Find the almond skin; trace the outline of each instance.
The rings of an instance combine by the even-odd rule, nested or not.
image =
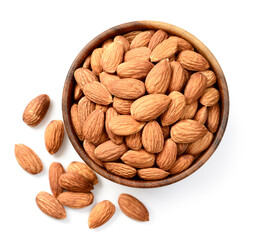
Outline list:
[[[126,61],[135,60],[140,60],[149,61],[150,57],[151,51],[149,48],[145,47],[138,47],[140,48],[135,48],[130,50],[125,53],[124,58],[125,63]]]
[[[80,68],[76,69],[74,73],[74,77],[79,86],[80,86],[80,87],[82,91],[86,83],[88,83],[92,81],[98,81],[98,80],[94,73],[89,70],[90,69],[83,68]]]
[[[91,55],[88,55],[85,60],[82,66],[82,68],[90,69],[90,67]]]
[[[48,95],[44,94],[38,96],[29,102],[25,109],[23,113],[23,120],[27,125],[31,126],[35,126],[39,124],[42,121],[46,114],[48,110],[50,103],[50,99]]]
[[[143,122],[149,121],[155,119],[163,113],[168,107],[171,101],[171,99],[167,96],[163,94],[150,94],[140,98],[133,102],[131,106],[131,114],[135,120],[140,121],[145,121]]]
[[[157,121],[151,121],[147,123],[143,129],[142,134],[142,144],[146,150],[147,152],[154,153],[158,153],[162,151],[164,144],[164,138],[162,130],[160,126]]]
[[[72,162],[71,162],[67,168],[67,172],[74,172],[79,174],[83,176],[89,180],[94,185],[98,183],[98,180],[96,175],[94,171],[86,164],[81,162],[74,161]]]
[[[187,79],[184,68],[182,66],[179,62],[175,61],[170,61],[170,65],[172,70],[172,73],[168,89],[169,92],[176,91],[181,91],[183,88],[185,84]]]
[[[198,101],[193,102],[195,103],[190,104],[186,104],[186,105],[183,112],[182,113],[181,117],[180,115],[180,120],[192,119],[195,115],[197,111],[198,105]]]
[[[94,197],[92,193],[87,193],[69,192],[68,191],[59,195],[58,200],[61,204],[71,208],[73,208],[77,209],[86,207],[92,204],[94,199]]]
[[[54,120],[50,122],[46,128],[45,133],[45,145],[47,150],[51,155],[57,152],[62,144],[64,135],[64,126],[62,121],[60,120]]]
[[[207,81],[207,86],[206,86],[207,88],[215,84],[216,82],[216,76],[214,72],[210,70],[207,70],[199,72],[202,73],[205,77],[206,75]]]
[[[207,132],[207,130],[205,126],[198,122],[194,120],[183,120],[176,123],[176,124],[172,126],[171,131],[171,137],[174,142],[179,143],[191,143],[195,141],[204,136]]]
[[[184,68],[191,71],[202,71],[207,70],[210,66],[206,59],[201,55],[191,50],[185,50],[181,52],[180,52],[178,56],[177,61],[181,63]]]
[[[124,193],[122,195],[121,193],[118,199],[118,203],[121,210],[125,215],[135,220],[140,221],[149,221],[149,213],[147,209],[142,202],[141,202],[136,198],[128,194]]]
[[[108,39],[102,43],[102,48],[105,49],[112,43],[114,42],[113,39]]]
[[[113,102],[113,106],[118,113],[126,115],[130,115],[130,109],[133,102],[133,100],[122,99],[120,98],[114,97]]]
[[[97,146],[109,140],[109,138],[104,128],[102,132],[102,133],[99,139],[95,144]]]
[[[137,171],[136,170],[136,169],[132,167],[125,164],[120,163],[116,163],[112,162],[110,163],[106,163],[104,164],[106,169],[110,172],[116,175],[126,178],[131,178],[135,176]]]
[[[143,31],[136,30],[134,31],[132,31],[125,34],[123,36],[131,43],[136,36]]]
[[[85,139],[95,144],[96,143],[98,142],[102,134],[104,127],[104,113],[102,110],[98,109],[96,110],[94,110],[86,119],[84,123],[83,129],[83,133],[84,139]]]
[[[79,85],[77,83],[74,88],[74,99],[75,101],[79,101],[83,96],[83,93]]]
[[[168,37],[173,41],[174,39],[174,42],[175,40],[178,46],[178,51],[191,50],[193,50],[193,46],[187,41],[182,38],[175,36],[170,36],[172,37]]]
[[[102,167],[103,167],[103,162],[97,158],[96,157],[94,153],[96,146],[90,142],[86,140],[84,140],[83,145],[83,147],[85,151],[92,160],[98,165]]]
[[[192,163],[194,159],[195,158],[191,155],[190,155],[186,154],[188,155],[183,155],[178,158],[173,166],[169,171],[170,174],[172,175],[180,173],[187,169]]]
[[[90,61],[91,67],[92,69],[95,74],[97,75],[102,72],[103,68],[102,70],[101,60],[104,49],[102,48],[98,48],[94,49],[94,50],[91,55],[91,63]]]
[[[97,104],[104,105],[108,105],[113,102],[111,94],[109,92],[103,84],[99,82],[93,82],[95,81],[88,83],[84,85],[83,91],[86,97],[91,101]]]
[[[113,84],[113,80],[114,81],[120,80],[119,76],[113,74],[109,74],[105,72],[103,72],[98,76],[100,77],[100,81],[106,88],[110,93],[110,88]]]
[[[57,219],[65,219],[66,217],[66,212],[64,208],[61,204],[55,197],[50,194],[46,192],[42,191],[43,192],[39,192],[36,197],[36,203],[40,210],[47,215]]]
[[[176,160],[177,154],[177,147],[176,143],[171,140],[173,139],[167,139],[165,142],[163,149],[157,156],[156,161],[157,166],[161,169],[165,170],[166,171],[170,169],[172,167]]]
[[[17,161],[22,168],[29,173],[33,174],[37,174],[39,173],[43,170],[43,166],[41,160],[33,150],[27,146],[23,144],[15,144],[15,156],[17,160]]]
[[[142,142],[141,131],[140,131],[136,133],[125,137],[125,139],[127,147],[133,150],[140,150],[142,147]]]
[[[212,141],[214,136],[211,132],[207,132],[206,135],[194,142],[190,144],[186,151],[187,154],[196,155],[202,152],[208,148]]]
[[[95,110],[95,104],[86,97],[84,96],[78,103],[78,118],[80,122],[80,125],[83,131],[83,126],[86,119],[90,114],[92,112]]]
[[[122,61],[123,60],[124,50],[122,44],[118,42],[112,42],[104,51],[101,60],[101,64],[102,66],[104,71],[108,73],[115,73],[118,66]]]
[[[164,93],[165,93],[168,88],[171,78],[171,68],[168,59],[165,59],[156,64],[148,74],[145,81],[145,85],[146,89],[149,94]]]
[[[194,118],[194,120],[195,120],[203,124],[205,124],[206,121],[208,117],[208,108],[204,106],[200,108],[197,112]]]
[[[127,148],[125,144],[121,144],[119,145],[115,144],[112,140],[110,140],[101,144],[95,149],[94,153],[96,157],[104,162],[114,161],[119,159],[127,150]]]
[[[206,123],[209,130],[213,133],[215,133],[217,130],[219,125],[220,115],[220,108],[219,104],[217,104],[211,107],[209,107],[208,114],[208,116],[207,123]]]
[[[186,150],[188,148],[189,144],[185,143],[178,143],[177,146],[177,155],[179,156],[183,154]]]
[[[121,158],[122,161],[126,164],[136,168],[146,168],[151,167],[154,165],[155,159],[155,155],[151,153],[149,153],[143,149],[137,151],[133,150],[130,150],[125,153]]]
[[[89,192],[93,189],[93,186],[91,182],[83,176],[75,172],[69,172],[62,174],[59,179],[59,185],[63,188],[69,191],[76,192],[88,193]]]
[[[78,113],[78,104],[73,104],[71,108],[70,115],[71,113],[71,119],[73,127],[74,130],[76,134],[81,141],[83,140],[83,131],[80,121]]]
[[[122,44],[122,45],[125,53],[126,52],[130,49],[130,44],[128,40],[123,36],[118,35],[118,37],[117,35],[114,39],[114,42],[118,42]]]
[[[146,180],[157,180],[165,178],[169,175],[169,173],[159,168],[155,168],[155,167],[153,168],[149,168],[139,169],[137,172],[138,176],[143,179]]]
[[[184,111],[186,105],[186,101],[184,95],[181,93],[177,91],[174,91],[169,94],[169,99],[170,97],[171,101],[169,105],[167,110],[162,114],[160,119],[161,119],[162,126],[165,126],[170,125],[174,123],[179,120]]]
[[[145,123],[143,122],[136,121],[131,115],[120,115],[112,118],[109,123],[109,129],[115,134],[121,136],[126,136],[134,134],[138,132],[144,127]]]
[[[211,87],[206,89],[205,90],[200,99],[199,100],[201,104],[205,106],[210,106],[208,107],[215,105],[219,100],[220,96],[219,91],[215,88]]]
[[[186,86],[184,90],[184,95],[186,99],[187,104],[191,104],[200,98],[204,91],[206,87],[207,83],[207,78],[202,74],[197,72],[197,73],[192,74],[189,80],[188,81]]]
[[[138,60],[134,59],[120,64],[117,69],[117,73],[120,77],[125,78],[129,78],[144,79],[153,67],[154,66],[151,62],[143,60]]]
[[[115,206],[110,201],[106,200],[104,200],[95,205],[93,209],[91,211],[88,220],[88,224],[90,229],[93,229],[98,227],[104,224],[114,215],[115,211]]]
[[[159,44],[164,40],[168,38],[168,34],[165,31],[161,30],[157,30],[151,38],[150,43],[149,41],[148,47],[151,51]]]
[[[54,162],[50,165],[49,170],[49,180],[50,188],[52,192],[54,197],[56,198],[63,192],[63,188],[59,186],[59,179],[62,174],[65,173],[64,167],[58,162]]]
[[[105,113],[106,113],[109,107],[107,106],[109,105],[104,105],[96,104],[95,107],[95,109],[100,109],[101,110]]]
[[[151,31],[146,31],[142,32],[135,36],[135,37],[131,43],[130,45],[130,49],[142,47],[147,47],[149,43],[152,36]]]

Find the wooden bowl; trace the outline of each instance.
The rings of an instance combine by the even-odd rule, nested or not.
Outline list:
[[[146,188],[159,187],[174,183],[187,177],[201,167],[211,156],[218,146],[223,136],[227,124],[229,111],[229,97],[227,84],[222,70],[217,60],[207,47],[191,34],[180,28],[170,24],[153,21],[137,21],[123,24],[114,27],[107,30],[96,37],[85,46],[78,55],[72,64],[67,75],[63,90],[62,105],[63,117],[67,133],[72,144],[79,155],[91,168],[104,177],[114,182],[131,187]],[[70,109],[74,101],[73,96],[74,84],[75,84],[73,72],[82,65],[85,59],[95,48],[99,47],[101,43],[110,38],[135,30],[145,30],[147,29],[162,29],[172,35],[176,35],[190,42],[194,46],[195,50],[206,58],[217,77],[217,83],[220,94],[220,105],[221,111],[220,122],[218,130],[215,134],[213,141],[209,148],[198,158],[194,162],[188,169],[177,175],[170,176],[161,180],[145,181],[141,180],[127,179],[117,176],[107,171],[106,169],[99,166],[86,154],[81,143],[74,132],[70,115]]]

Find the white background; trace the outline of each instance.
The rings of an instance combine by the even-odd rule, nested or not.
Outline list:
[[[1,186],[0,207],[0,239],[114,239],[156,239],[160,238],[179,239],[260,239],[259,218],[260,214],[259,177],[260,160],[258,152],[259,148],[259,80],[260,48],[259,25],[260,19],[258,1],[140,1],[75,1],[24,1],[0,0],[0,60],[1,106],[0,127],[1,155],[0,182]],[[228,83],[230,96],[230,116],[225,135],[218,149],[203,167],[186,179],[172,185],[155,189],[137,189],[125,187],[111,182],[99,176],[100,183],[94,188],[95,203],[105,199],[111,200],[116,206],[116,213],[108,223],[95,230],[88,229],[87,221],[91,206],[80,210],[67,209],[67,220],[55,220],[43,214],[36,206],[35,195],[42,190],[50,192],[48,180],[48,168],[51,162],[59,160],[65,167],[72,161],[81,161],[66,136],[62,147],[56,155],[50,156],[44,148],[44,129],[52,119],[62,119],[61,100],[63,84],[70,65],[80,50],[94,37],[105,30],[118,24],[136,20],[154,20],[167,22],[185,29],[200,39],[213,53],[222,67]],[[38,127],[30,128],[22,122],[22,113],[29,100],[42,93],[48,94],[51,99],[51,105],[46,117]],[[122,214],[117,204],[118,195],[123,192],[132,194],[145,203],[150,213],[150,221],[145,223],[133,221]],[[23,143],[31,147],[41,157],[45,170],[35,177],[22,170],[14,158],[14,143]]]

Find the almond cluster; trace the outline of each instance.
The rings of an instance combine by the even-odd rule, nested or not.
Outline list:
[[[218,128],[220,116],[220,110],[219,101],[220,95],[216,85],[216,75],[210,68],[208,61],[196,51],[190,43],[179,37],[170,35],[162,30],[149,30],[145,31],[133,31],[106,41],[98,48],[94,49],[90,55],[86,58],[81,68],[76,69],[74,73],[75,80],[74,97],[75,102],[71,108],[71,118],[76,135],[83,143],[83,147],[90,158],[97,164],[105,168],[111,173],[124,178],[137,178],[145,180],[156,180],[165,178],[170,175],[178,174],[190,167],[196,158],[209,147]]]

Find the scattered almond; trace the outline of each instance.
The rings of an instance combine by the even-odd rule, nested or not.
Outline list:
[[[56,198],[63,192],[63,188],[59,186],[59,179],[62,174],[66,172],[65,171],[61,163],[57,162],[54,162],[50,165],[49,170],[49,180],[50,188],[52,192],[54,197]]]
[[[87,193],[71,192],[67,191],[62,193],[58,196],[58,200],[61,204],[71,208],[75,208],[77,209],[86,207],[92,204],[94,197],[92,193]]]

